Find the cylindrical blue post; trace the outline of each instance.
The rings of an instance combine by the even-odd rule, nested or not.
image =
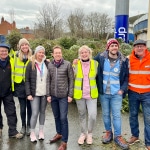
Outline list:
[[[116,4],[115,19],[115,32],[114,34],[115,38],[121,38],[124,42],[128,43],[128,34],[129,18],[129,0],[116,0]]]

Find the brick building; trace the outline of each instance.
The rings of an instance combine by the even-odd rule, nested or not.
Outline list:
[[[33,30],[29,29],[29,27],[25,27],[27,28],[23,28],[19,29],[20,32],[23,37],[27,39],[33,39],[34,38],[34,34]]]
[[[5,36],[9,34],[11,31],[16,29],[16,24],[14,20],[13,23],[9,23],[8,21],[4,20],[4,17],[1,18],[0,29],[0,34],[5,35]]]
[[[22,37],[26,38],[27,39],[33,39],[34,38],[34,34],[33,30],[29,29],[29,27],[24,28],[20,29],[17,29],[16,27],[16,23],[14,20],[13,23],[9,23],[8,21],[4,20],[4,17],[1,18],[0,29],[0,35],[2,35],[6,36],[13,30],[17,30],[21,33]]]

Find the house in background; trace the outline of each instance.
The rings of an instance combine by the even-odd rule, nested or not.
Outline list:
[[[20,32],[23,37],[27,39],[34,39],[34,31],[30,29],[28,28],[30,27],[25,27],[27,28],[23,28],[19,29]]]
[[[11,33],[11,31],[16,30],[17,30],[21,33],[22,37],[27,39],[30,40],[28,39],[33,39],[34,38],[34,34],[33,30],[29,29],[29,27],[24,28],[20,29],[17,29],[16,27],[16,23],[14,20],[13,23],[9,23],[8,21],[4,20],[4,17],[1,18],[0,29],[0,33],[1,37],[5,37]]]
[[[13,23],[9,23],[8,21],[4,20],[4,17],[1,18],[0,29],[0,34],[6,36],[13,30],[17,29],[16,26],[16,24],[14,20]]]

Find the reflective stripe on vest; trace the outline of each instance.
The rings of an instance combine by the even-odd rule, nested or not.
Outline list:
[[[129,84],[128,89],[129,89],[138,93],[143,93],[150,92],[150,64],[149,53],[146,49],[146,53],[147,55],[141,60],[140,60],[136,58],[135,58],[134,54],[131,54],[129,58],[129,81],[128,86]]]
[[[150,74],[150,71],[144,71],[138,70],[140,71],[135,71],[131,70],[133,71],[129,70],[129,73],[132,74]]]
[[[11,70],[11,79],[12,91],[14,91],[14,79],[13,81],[14,77],[13,73],[14,69],[14,60],[10,57]]]
[[[114,81],[116,80],[112,81],[111,79],[110,84],[120,84],[120,82],[118,81]],[[103,83],[106,84],[107,84],[108,81],[103,80]]]
[[[24,65],[24,61],[23,63],[16,55],[14,58],[14,73],[13,71],[14,78],[14,82],[19,83],[23,82],[22,81],[22,80],[25,81],[25,74],[26,68],[29,62],[29,59]]]
[[[74,98],[77,99],[81,99],[82,97],[82,92],[83,88],[82,90],[83,84],[83,75],[82,68],[80,60],[79,60],[77,65],[75,66],[75,70],[76,76],[74,84]],[[90,60],[90,66],[89,75],[90,91],[91,98],[94,99],[98,97],[98,91],[96,83],[96,79],[94,78],[96,78],[97,70],[98,63],[94,60]]]
[[[136,88],[140,88],[145,89],[150,88],[150,85],[141,85],[133,84],[129,83],[129,85]]]
[[[106,75],[119,76],[119,74],[113,72],[109,72],[103,71],[103,74]]]

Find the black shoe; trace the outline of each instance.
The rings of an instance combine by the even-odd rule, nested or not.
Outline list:
[[[30,134],[30,126],[27,126],[26,131],[26,135],[29,136]]]

